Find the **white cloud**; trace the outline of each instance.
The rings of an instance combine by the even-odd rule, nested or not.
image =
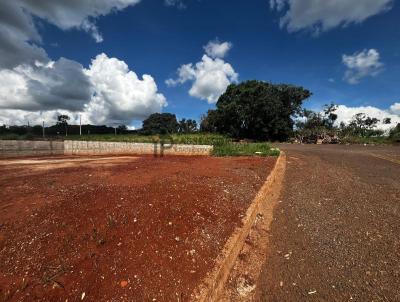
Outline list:
[[[354,23],[358,24],[373,16],[391,9],[394,0],[270,0],[270,6],[272,10],[282,11],[286,8],[284,14],[280,20],[281,27],[286,27],[290,33],[302,30],[310,30],[316,33],[323,31],[327,31],[336,27],[348,25]]]
[[[45,121],[51,124],[55,123],[58,113],[67,114],[72,117],[71,122],[76,122],[81,114],[86,123],[99,124],[129,124],[134,120],[140,120],[155,112],[160,112],[167,103],[165,97],[159,93],[154,79],[148,75],[144,75],[142,80],[136,74],[128,68],[126,63],[115,58],[110,58],[104,54],[100,54],[93,61],[88,69],[84,69],[78,63],[64,59],[44,65],[38,64],[34,67],[23,65],[19,66],[13,70],[0,70],[0,80],[2,84],[0,88],[0,124],[26,124],[28,120],[31,124]]]
[[[279,11],[283,10],[283,9],[285,5],[287,0],[270,0],[270,6],[271,10],[277,9],[275,10]]]
[[[363,113],[372,118],[376,118],[380,120],[376,128],[386,131],[397,125],[397,123],[400,123],[400,114],[396,114],[396,112],[392,111],[392,107],[394,108],[399,105],[399,103],[396,103],[390,107],[390,109],[385,110],[370,106],[350,107],[345,106],[347,105],[339,105],[335,113],[339,116],[336,122],[338,125],[342,122],[348,124],[357,113]],[[391,119],[391,124],[387,125],[383,124],[383,121],[386,117]]]
[[[164,0],[165,5],[168,6],[174,6],[178,8],[179,9],[185,9],[186,7],[186,5],[183,0]]]
[[[394,104],[390,106],[390,112],[394,114],[396,114],[400,116],[400,103],[394,103]]]
[[[59,0],[55,1],[49,0],[4,0],[0,2],[0,68],[13,68],[21,64],[32,64],[36,61],[40,61],[46,63],[50,61],[44,49],[39,46],[42,41],[33,18],[38,18],[49,22],[63,30],[78,29],[83,30],[91,34],[97,42],[101,42],[103,38],[95,23],[97,18],[139,3],[141,0],[94,0],[90,1],[76,0]]]
[[[73,28],[82,29],[92,34],[96,41],[101,42],[102,40],[101,36],[94,22],[94,19],[108,14],[115,11],[119,11],[136,4],[140,2],[140,0],[94,0],[90,1],[74,0],[59,0],[55,1],[49,0],[14,0],[20,3],[20,7],[29,13],[42,19],[46,20],[51,23],[64,30],[67,30]]]
[[[217,40],[213,41],[211,41],[205,46],[204,47],[206,54],[212,58],[224,58],[229,51],[232,47],[232,43],[228,42],[225,42],[221,43]]]
[[[202,60],[194,65],[192,63],[182,65],[178,70],[178,79],[167,79],[166,84],[170,86],[175,86],[179,84],[183,84],[189,81],[193,82],[190,90],[189,91],[189,95],[203,100],[207,100],[208,103],[216,103],[221,95],[225,92],[227,87],[232,83],[238,81],[238,75],[230,64],[219,58],[222,54],[222,57],[226,55],[231,46],[227,47],[230,43],[227,42],[212,46],[214,42],[209,42],[205,48],[207,54],[203,55]]]
[[[378,51],[374,49],[366,50],[352,54],[354,55],[343,55],[342,60],[343,64],[348,68],[343,79],[350,84],[355,84],[359,83],[361,79],[370,76],[375,76],[379,74],[383,69],[384,64],[380,60],[380,55]]]
[[[94,88],[95,94],[90,102],[84,107],[90,121],[97,123],[128,123],[133,119],[143,119],[155,112],[160,112],[167,104],[166,99],[162,94],[158,93],[158,88],[153,78],[149,75],[143,75],[143,79],[139,79],[135,72],[130,71],[126,63],[115,58],[109,58],[104,54],[99,54],[92,62],[91,66],[86,72],[90,79]]]
[[[42,40],[34,21],[37,18],[48,21],[63,30],[77,29],[89,32],[98,43],[104,40],[95,23],[96,18],[121,10],[136,4],[141,0],[93,0],[89,1],[77,0],[7,0],[0,3],[0,123],[13,124],[40,123],[44,120],[49,123],[54,123],[58,114],[67,114],[72,117],[73,123],[80,114],[88,122],[96,124],[124,123],[129,124],[132,120],[141,119],[155,112],[159,112],[166,103],[165,97],[159,93],[154,78],[145,74],[141,80],[124,62],[114,58],[109,58],[104,54],[97,56],[87,70],[77,62],[63,58],[54,61],[50,59],[44,49],[40,47]]]
[[[63,109],[76,111],[82,109],[84,105],[91,98],[91,85],[88,77],[84,74],[82,66],[76,62],[62,58],[57,61],[44,64],[37,62],[33,65],[20,65],[12,69],[6,69],[0,70],[0,81],[2,84],[0,87],[0,108],[7,109],[36,110],[40,110]]]
[[[79,124],[79,114],[81,113],[66,111],[68,110],[57,110],[35,111],[18,110],[12,109],[6,109],[4,110],[0,110],[0,125],[26,125],[29,123],[30,126],[37,125],[42,125],[43,120],[47,126],[54,125],[57,121],[57,116],[62,114],[67,115],[71,118],[69,122],[71,124]],[[82,123],[87,123],[87,120],[85,119],[85,115],[83,115]]]
[[[19,1],[0,1],[0,68],[12,68],[20,64],[25,63],[33,64],[35,60],[48,61],[46,52],[41,48],[29,42],[30,41],[38,43],[41,43],[41,38],[33,22],[31,15],[27,14],[19,5]]]

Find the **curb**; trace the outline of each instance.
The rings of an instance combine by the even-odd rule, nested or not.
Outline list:
[[[270,199],[273,195],[272,191],[273,185],[278,179],[282,179],[285,170],[286,162],[286,155],[282,150],[275,164],[274,168],[250,205],[246,212],[245,218],[242,219],[243,224],[240,228],[236,229],[225,245],[222,253],[218,258],[214,270],[203,281],[201,286],[194,292],[194,301],[208,302],[211,301],[218,301],[218,299],[222,293],[226,282],[239,254],[243,247],[246,239],[255,221],[261,205],[263,203],[268,203]]]

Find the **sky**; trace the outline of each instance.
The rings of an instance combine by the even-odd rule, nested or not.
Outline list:
[[[255,79],[275,83],[287,83],[302,86],[310,90],[314,95],[303,104],[307,109],[320,110],[324,104],[333,103],[338,105],[339,121],[348,122],[354,114],[361,112],[380,119],[390,117],[393,124],[382,128],[393,126],[400,121],[400,33],[398,29],[400,17],[400,3],[396,0],[254,0],[248,1],[202,0],[2,0],[0,6],[0,124],[54,124],[58,114],[69,114],[72,123],[77,123],[81,117],[83,123],[115,125],[125,124],[135,128],[140,127],[143,119],[156,112],[171,112],[182,118],[200,119],[201,115],[214,108],[219,97],[229,84]]]

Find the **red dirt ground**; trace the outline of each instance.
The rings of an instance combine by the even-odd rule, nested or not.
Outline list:
[[[15,301],[186,301],[191,299],[191,294],[213,267],[214,262],[235,227],[239,226],[247,208],[274,165],[275,158],[149,157],[118,157],[104,158],[55,157],[46,159],[0,160],[0,300]]]

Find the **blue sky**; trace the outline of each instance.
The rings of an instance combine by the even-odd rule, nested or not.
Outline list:
[[[16,87],[12,93],[30,100],[29,104],[10,97],[10,88],[0,92],[0,122],[12,123],[12,117],[18,124],[28,120],[50,122],[58,112],[68,111],[75,120],[79,114],[94,123],[125,123],[137,126],[146,115],[160,110],[177,114],[178,118],[198,118],[206,111],[215,107],[215,96],[206,100],[210,92],[219,93],[222,89],[212,88],[218,78],[231,82],[255,79],[279,83],[290,83],[310,89],[313,93],[312,98],[304,103],[305,107],[318,110],[325,104],[331,102],[342,105],[343,120],[347,120],[353,112],[349,107],[355,107],[380,117],[385,114],[395,119],[400,115],[400,33],[399,29],[400,9],[398,2],[387,0],[334,1],[333,9],[316,0],[280,0],[224,1],[203,0],[199,1],[127,0],[97,1],[99,6],[94,10],[78,1],[53,1],[37,0],[44,6],[36,5],[30,0],[8,1],[15,11],[28,13],[13,23],[4,17],[14,18],[9,8],[0,7],[0,24],[3,28],[3,36],[0,28],[0,39],[8,32],[8,39],[20,44],[21,58],[0,62],[0,80]],[[236,75],[226,76],[226,71],[221,71],[210,80],[206,88],[197,81],[204,70],[194,67],[207,54],[211,65],[219,59],[221,68],[231,67]],[[204,48],[210,41],[216,44],[229,43],[229,47],[222,54],[214,56],[206,53]],[[118,79],[116,74],[111,72],[119,62],[127,65],[128,70],[117,73],[125,79],[123,85],[103,81],[108,77]],[[176,73],[181,66],[192,62],[191,75],[183,78]],[[13,30],[24,18],[32,23],[18,32]],[[139,81],[131,85],[129,72],[135,72]],[[140,82],[143,74],[151,75],[152,81]],[[96,61],[96,68],[90,66],[100,53],[107,56]],[[117,96],[124,100],[123,105],[112,99]],[[175,85],[166,85],[168,79],[175,80]],[[69,77],[77,79],[82,76],[82,80],[72,83]],[[96,34],[101,36],[102,42],[96,41]],[[35,31],[39,39],[27,31]],[[38,96],[50,99],[45,103]],[[74,91],[72,97],[64,91]],[[60,93],[58,88],[69,86]],[[188,93],[195,86],[196,93]],[[53,85],[58,89],[45,89]],[[33,60],[25,60],[32,54]],[[72,2],[79,4],[67,7]],[[61,57],[69,61],[60,62]],[[21,86],[11,84],[21,82]]]

